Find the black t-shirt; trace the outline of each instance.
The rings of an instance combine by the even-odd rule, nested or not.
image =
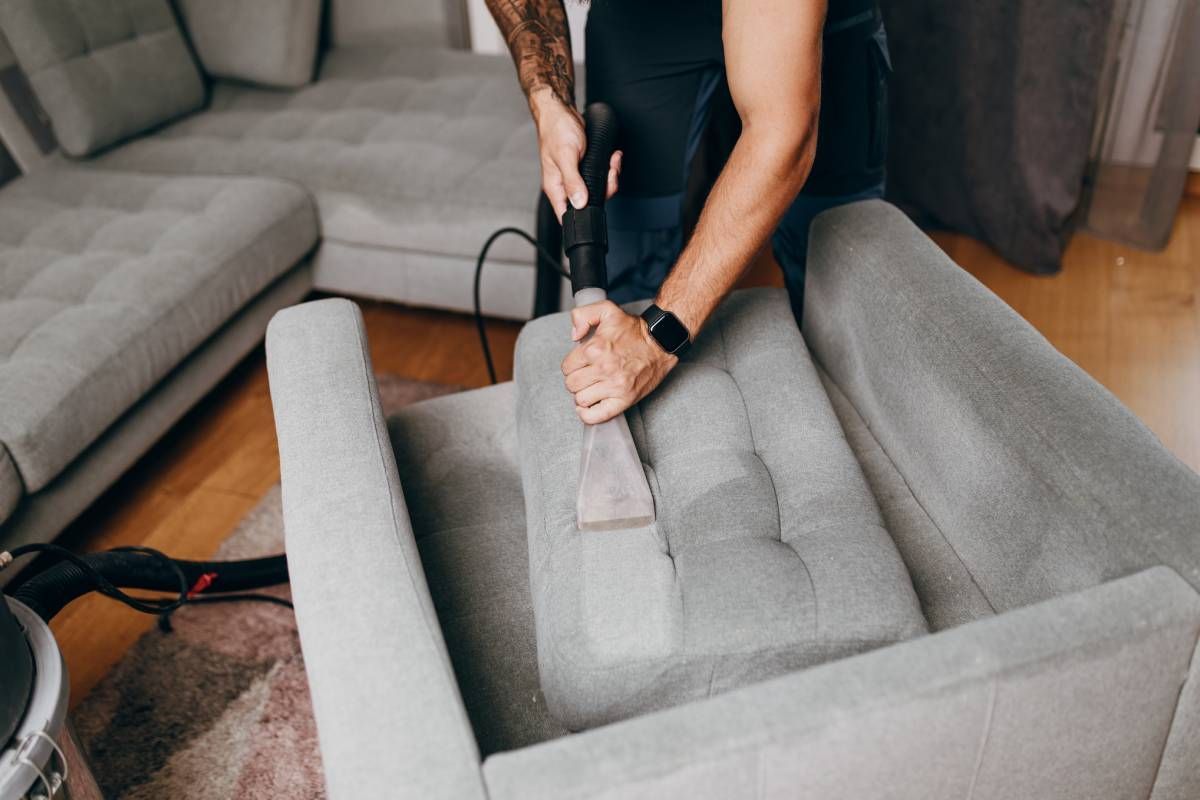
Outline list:
[[[684,173],[683,154],[697,101],[709,74],[724,73],[721,0],[593,0],[589,10],[586,49],[586,94],[588,101],[603,100],[613,105],[621,122],[621,146],[626,151],[621,191],[633,196],[658,196],[681,191]],[[886,58],[881,37],[873,39],[881,24],[875,0],[829,0],[823,45],[822,98],[817,159],[805,189],[828,195],[855,192],[881,181],[886,91]]]

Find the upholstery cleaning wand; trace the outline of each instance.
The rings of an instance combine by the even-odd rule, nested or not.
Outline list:
[[[577,501],[577,527],[581,530],[612,530],[645,526],[654,521],[654,502],[626,419],[623,414],[603,423],[584,426]],[[576,307],[605,300],[607,293],[607,227],[604,207],[609,163],[617,140],[617,125],[614,111],[604,103],[592,103],[585,111],[587,149],[580,163],[580,172],[587,188],[587,205],[579,210],[569,205],[563,218],[563,243],[569,262],[573,293]],[[594,334],[590,331],[582,341],[586,342]]]

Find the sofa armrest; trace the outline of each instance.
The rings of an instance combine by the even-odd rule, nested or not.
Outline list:
[[[350,301],[330,298],[279,311],[267,332],[267,360],[280,454],[287,553],[302,649],[310,686],[329,795],[335,797],[483,798],[479,753],[454,676],[421,565],[371,369],[361,314]]]
[[[1159,567],[1098,587],[680,707],[488,758],[484,766],[490,800],[517,798],[683,798],[884,797],[932,800],[967,797],[1092,798],[1149,797],[1200,630],[1200,596],[1171,569]]]

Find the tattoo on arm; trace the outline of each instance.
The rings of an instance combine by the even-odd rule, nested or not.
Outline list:
[[[563,0],[484,0],[505,38],[517,68],[519,81],[527,97],[540,88],[549,88],[558,99],[569,107],[574,108],[574,73],[569,32]]]

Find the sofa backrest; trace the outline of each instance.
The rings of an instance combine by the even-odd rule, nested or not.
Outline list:
[[[808,346],[858,411],[911,490],[994,610],[1003,611],[1100,583],[1163,563],[1200,589],[1200,478],[1173,456],[1125,406],[1059,352],[1013,310],[953,262],[897,209],[878,200],[827,211],[814,222],[810,245],[803,328]],[[923,552],[906,552],[905,559],[914,573],[928,566]]]
[[[106,3],[63,0],[0,0],[0,25],[38,99],[50,119],[62,150],[71,156],[85,156],[203,106],[205,87],[167,0],[112,0]]]
[[[410,44],[443,45],[460,48],[469,47],[469,39],[466,12],[466,0],[331,0],[328,15],[330,45],[339,46],[385,41]]]

